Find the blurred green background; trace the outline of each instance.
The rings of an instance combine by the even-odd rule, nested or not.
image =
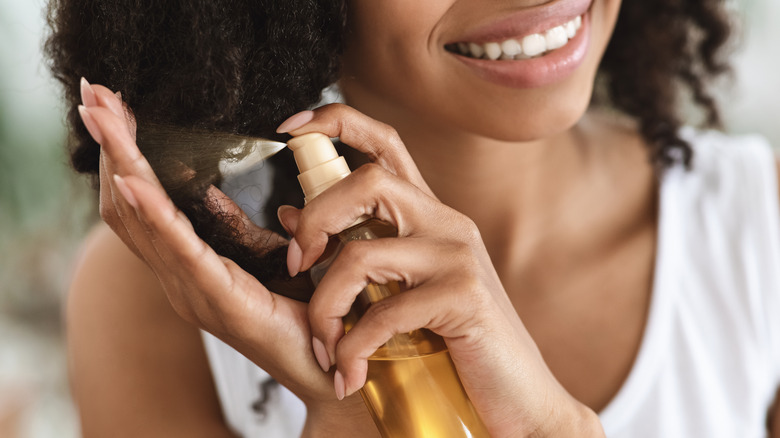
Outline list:
[[[44,0],[0,0],[0,438],[79,436],[75,410],[68,398],[66,362],[63,344],[61,305],[78,244],[89,227],[96,219],[95,199],[85,180],[76,177],[69,169],[65,152],[65,133],[60,92],[42,61],[40,50],[44,29]],[[723,87],[724,109],[729,130],[736,133],[759,132],[780,146],[780,124],[778,120],[780,81],[776,78],[780,67],[776,44],[780,41],[780,3],[776,0],[753,0],[731,4],[743,14],[743,39],[735,59],[737,82]]]
[[[95,216],[90,193],[84,181],[77,180],[68,167],[64,144],[65,134],[59,92],[42,62],[40,50],[44,24],[42,0],[0,0],[0,437],[76,437],[78,433],[75,411],[69,400],[61,324],[61,303],[75,251],[85,231]]]

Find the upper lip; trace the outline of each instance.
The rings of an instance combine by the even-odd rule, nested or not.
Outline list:
[[[565,23],[587,12],[593,0],[554,0],[550,2],[515,11],[496,19],[489,20],[483,24],[477,24],[473,29],[464,31],[457,39],[447,42],[447,44],[462,42],[471,42],[478,43],[497,42],[545,31],[551,28]]]

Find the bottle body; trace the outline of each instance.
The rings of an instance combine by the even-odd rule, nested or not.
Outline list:
[[[367,380],[360,392],[383,438],[426,438],[489,437],[488,432],[473,407],[460,381],[443,339],[429,330],[422,329],[394,336],[369,358]],[[396,236],[397,232],[393,226],[377,219],[368,219],[332,237],[321,259],[311,270],[312,280],[317,284],[342,247],[351,240],[362,240]],[[345,331],[350,330],[371,304],[401,292],[398,283],[392,282],[384,285],[370,284],[362,291],[353,304],[351,311],[344,319]]]

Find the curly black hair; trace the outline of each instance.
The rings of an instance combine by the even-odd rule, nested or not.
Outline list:
[[[340,56],[345,45],[346,2],[335,0],[50,0],[48,14],[51,33],[45,45],[52,73],[64,86],[71,132],[70,151],[73,166],[79,173],[98,174],[99,146],[92,140],[78,116],[80,76],[122,92],[124,100],[133,110],[139,125],[139,146],[157,170],[172,161],[197,170],[184,185],[180,175],[159,175],[176,205],[190,218],[198,234],[219,253],[236,261],[241,267],[266,282],[283,270],[284,248],[273,252],[270,258],[255,245],[245,245],[227,216],[208,204],[206,191],[210,185],[219,183],[218,154],[205,159],[192,148],[154,148],[154,139],[145,139],[142,127],[156,124],[276,139],[275,127],[286,118],[319,102],[322,90],[337,79]],[[705,126],[720,126],[718,107],[708,89],[709,82],[729,69],[721,54],[731,31],[723,0],[624,1],[613,37],[599,69],[612,106],[637,119],[640,132],[649,147],[649,157],[661,170],[679,160],[690,166],[693,150],[678,134],[683,119],[678,112],[681,97],[688,93],[706,115]],[[289,157],[274,161],[274,185],[267,211],[282,203],[302,204]]]

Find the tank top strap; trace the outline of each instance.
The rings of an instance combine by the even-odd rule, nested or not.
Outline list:
[[[685,242],[691,252],[709,252],[691,260],[704,260],[710,265],[696,267],[709,272],[713,278],[728,276],[745,287],[734,293],[747,294],[756,330],[766,335],[765,340],[772,350],[773,364],[778,381],[780,381],[780,198],[778,191],[777,156],[769,144],[762,136],[729,136],[713,131],[698,131],[688,128],[682,131],[683,138],[687,139],[695,150],[691,172],[679,168],[672,170],[667,183],[673,184],[679,200]]]

